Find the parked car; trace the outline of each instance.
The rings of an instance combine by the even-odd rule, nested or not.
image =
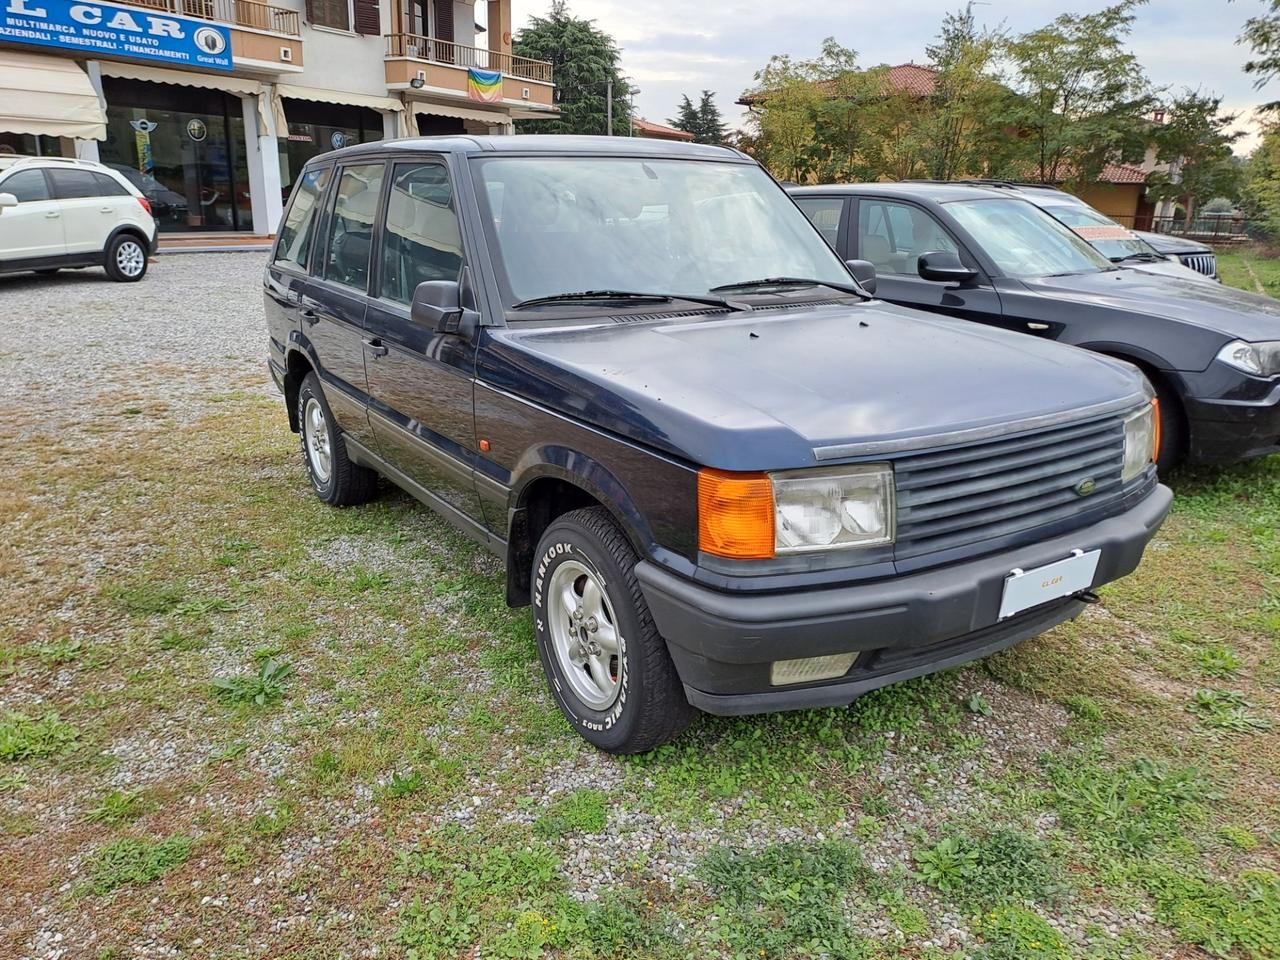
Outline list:
[[[111,280],[136,282],[146,274],[148,257],[155,252],[157,230],[148,202],[138,189],[116,171],[92,161],[56,157],[0,157],[0,273],[31,271],[51,274],[64,267],[103,266]]]
[[[1183,264],[1178,258],[1159,252],[1141,235],[1117,223],[1077,197],[1067,192],[1048,185],[1015,183],[993,180],[961,181],[1013,193],[1030,201],[1066,225],[1113,263],[1140,271],[1189,280],[1217,280],[1212,271],[1208,275]]]
[[[1280,301],[1213,284],[1148,274],[1114,265],[1056,219],[1011,191],[970,184],[901,183],[792,188],[791,194],[843,257],[869,260],[878,274],[877,294],[888,301],[1061,341],[1133,362],[1145,372],[1161,399],[1161,470],[1182,461],[1228,462],[1280,451]]]
[[[998,330],[961,325],[873,300],[763,169],[747,156],[724,148],[639,139],[519,136],[424,138],[355,146],[309,160],[293,193],[264,279],[270,362],[317,496],[338,507],[374,497],[381,474],[506,559],[508,603],[531,606],[539,655],[555,701],[578,733],[607,752],[641,752],[677,736],[698,709],[726,715],[846,704],[867,690],[987,655],[1078,614],[1097,586],[1132,572],[1171,504],[1153,469],[1157,420],[1149,385],[1133,365]]]
[[[1136,235],[1152,246],[1158,253],[1178,259],[1183,265],[1215,280],[1220,280],[1214,249],[1206,244],[1190,239],[1169,234],[1144,231],[1135,231]]]

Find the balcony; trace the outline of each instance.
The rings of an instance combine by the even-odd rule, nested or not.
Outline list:
[[[129,5],[166,12],[177,15],[202,19],[295,38],[301,38],[301,23],[298,11],[253,0],[123,0]]]
[[[547,84],[553,83],[551,63],[408,33],[396,33],[388,36],[388,59],[406,59],[465,70],[471,68],[500,72],[505,77]]]

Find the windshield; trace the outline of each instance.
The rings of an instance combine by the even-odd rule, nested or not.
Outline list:
[[[798,277],[849,285],[849,272],[806,218],[768,175],[755,164],[624,157],[524,157],[477,159],[485,224],[491,245],[498,249],[504,297],[509,305],[562,293],[606,290],[705,296],[715,287],[772,277]]]
[[[1043,206],[1045,210],[1080,236],[1106,257],[1115,261],[1134,256],[1149,255],[1160,256],[1149,244],[1093,208],[1080,204],[1054,204]]]
[[[952,202],[946,207],[1006,276],[1026,278],[1097,272],[1113,268],[1112,263],[1052,216],[1025,200],[1000,198]]]

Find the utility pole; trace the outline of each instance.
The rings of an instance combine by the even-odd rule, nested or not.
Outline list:
[[[607,103],[606,107],[607,125],[606,136],[613,136],[613,100],[612,96],[613,90],[613,84],[611,79],[607,81]]]

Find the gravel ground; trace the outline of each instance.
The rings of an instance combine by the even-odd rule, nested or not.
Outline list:
[[[267,255],[262,253],[164,255],[156,259],[145,278],[136,284],[113,283],[101,269],[65,270],[49,278],[25,273],[0,277],[0,349],[0,409],[38,409],[42,415],[31,428],[86,421],[84,407],[105,396],[137,393],[151,404],[164,404],[183,421],[197,412],[196,401],[210,390],[257,383],[274,390],[265,369],[266,337],[259,289]]]

